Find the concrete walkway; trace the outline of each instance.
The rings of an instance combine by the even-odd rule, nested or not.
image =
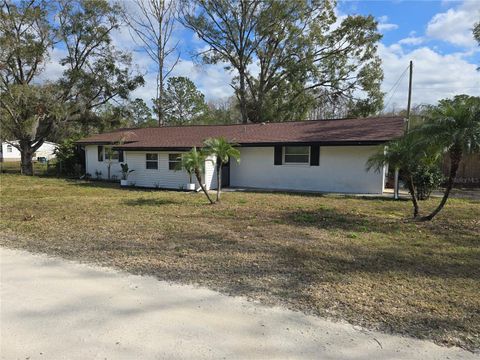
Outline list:
[[[1,267],[1,359],[250,359],[422,359],[479,359],[477,355],[454,348],[440,347],[430,342],[372,332],[343,323],[337,323],[279,308],[270,308],[238,298],[225,296],[207,289],[166,283],[150,277],[135,276],[108,269],[90,266],[15,250],[0,249]]]

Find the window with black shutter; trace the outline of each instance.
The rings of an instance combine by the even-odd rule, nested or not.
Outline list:
[[[274,165],[282,165],[282,146],[280,145],[276,145],[274,148]]]
[[[320,158],[319,157],[320,153],[320,149],[319,145],[312,145],[310,148],[310,165],[313,166],[319,166],[319,162]]]
[[[310,148],[307,146],[285,146],[284,149],[284,164],[310,164]]]
[[[97,147],[98,151],[98,161],[101,162],[103,161],[103,146],[99,146]]]

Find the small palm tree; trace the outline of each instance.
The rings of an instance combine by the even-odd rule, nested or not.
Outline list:
[[[378,152],[368,159],[367,164],[367,170],[373,169],[380,172],[386,165],[399,170],[400,178],[405,182],[410,194],[414,209],[413,215],[416,219],[419,214],[419,207],[416,188],[415,189],[414,174],[418,164],[431,164],[436,161],[436,157],[424,147],[420,146],[417,134],[410,133],[405,135],[400,139],[389,142],[386,148],[381,147]]]
[[[211,204],[215,203],[211,198],[202,181],[202,174],[205,169],[205,163],[207,156],[203,151],[197,151],[196,146],[188,152],[181,155],[181,166],[189,175],[194,174],[202,190]]]
[[[466,95],[459,95],[451,99],[441,100],[438,105],[431,109],[423,126],[418,130],[423,136],[425,145],[433,145],[438,147],[444,151],[450,157],[450,166],[449,175],[443,197],[438,206],[429,215],[422,218],[422,220],[431,220],[440,212],[446,203],[454,183],[455,178],[461,161],[464,154],[480,151],[480,97],[473,97]]]
[[[217,138],[210,138],[204,141],[205,151],[207,154],[216,156],[217,161],[216,162],[217,187],[216,200],[218,202],[220,201],[222,180],[222,171],[223,165],[227,163],[231,158],[235,158],[238,162],[240,158],[240,151],[237,149],[223,137]]]

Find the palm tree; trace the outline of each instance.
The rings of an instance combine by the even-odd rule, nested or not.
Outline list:
[[[442,209],[446,203],[454,183],[460,162],[464,154],[480,151],[480,97],[473,97],[466,95],[459,95],[451,99],[441,100],[438,105],[431,109],[424,124],[418,131],[423,135],[425,145],[432,145],[440,147],[449,156],[450,162],[450,166],[449,175],[443,197],[438,206],[429,215],[422,218],[422,220],[432,220]]]
[[[217,138],[210,138],[204,141],[205,150],[207,154],[216,156],[217,161],[216,162],[217,187],[216,200],[218,202],[220,201],[222,178],[222,171],[223,165],[227,163],[231,158],[235,158],[238,162],[240,158],[240,151],[237,149],[223,137]]]
[[[211,198],[202,181],[202,174],[205,169],[205,163],[207,156],[203,151],[197,151],[196,146],[188,152],[181,155],[181,166],[189,175],[194,174],[202,190],[205,194],[211,205],[215,203]]]
[[[404,181],[408,188],[414,208],[413,217],[417,218],[419,214],[419,205],[415,187],[414,176],[415,166],[420,162],[430,161],[425,151],[419,151],[418,144],[418,139],[411,133],[405,135],[400,139],[389,142],[386,147],[381,147],[378,152],[369,158],[367,162],[367,170],[373,169],[377,171],[382,171],[383,167],[387,165],[393,168],[398,169],[400,178]]]

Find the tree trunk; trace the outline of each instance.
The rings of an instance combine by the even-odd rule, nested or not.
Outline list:
[[[195,175],[200,186],[202,190],[206,196],[210,203],[210,204],[214,204],[215,203],[211,198],[207,191],[202,182],[202,180],[200,172],[201,171],[195,170]]]
[[[158,126],[164,126],[164,114],[163,103],[164,91],[163,72],[163,65],[159,67],[159,75],[160,81],[159,79],[158,100],[158,109],[157,107],[158,113]]]
[[[412,204],[413,202],[414,212],[413,217],[416,218],[418,217],[419,213],[419,207],[418,202],[415,191],[415,187],[413,182],[413,178],[410,174],[409,179],[407,182],[407,185],[409,189],[411,196]]]
[[[246,101],[245,78],[245,73],[240,69],[239,73],[240,87],[239,91],[240,103],[240,110],[242,119],[242,123],[244,124],[248,123],[247,109],[246,105]]]
[[[32,160],[34,151],[32,148],[30,141],[25,141],[21,140],[19,143],[20,147],[21,157],[21,173],[22,175],[33,176],[33,164]]]
[[[222,178],[221,174],[222,170],[222,162],[217,159],[217,184],[216,201],[219,202],[220,202],[221,190],[221,185]]]
[[[450,150],[450,168],[449,177],[446,188],[444,194],[440,203],[434,211],[427,216],[421,218],[422,221],[429,221],[433,219],[443,208],[447,201],[452,188],[453,188],[454,182],[459,166],[459,164],[462,158],[462,150],[457,147]]]

